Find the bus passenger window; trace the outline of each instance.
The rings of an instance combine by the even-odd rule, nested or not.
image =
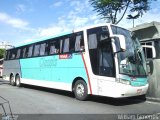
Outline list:
[[[50,52],[51,56],[53,54],[58,54],[59,52],[59,42],[57,41],[51,41],[50,44]]]
[[[63,53],[65,53],[69,52],[69,38],[65,39],[64,42]]]
[[[41,44],[40,49],[40,56],[46,55],[45,54],[46,43],[42,43],[44,44]]]
[[[18,49],[17,52],[17,57],[16,55],[17,60],[19,57],[20,59],[21,49]]]
[[[7,52],[9,51],[5,51],[4,58],[4,60],[7,60]]]
[[[6,59],[9,60],[10,55],[10,51],[7,51],[6,55]]]
[[[20,54],[21,58],[26,58],[28,55],[28,47],[26,45],[22,50],[22,54],[21,55]]]
[[[82,37],[82,35],[77,35],[79,36],[76,36],[75,49],[75,51],[83,51],[84,49],[84,43]]]
[[[32,56],[33,46],[32,44],[29,48],[28,52],[28,56],[26,57],[31,57]]]
[[[45,55],[49,55],[49,48],[48,45],[49,47],[48,43],[48,41],[45,46]]]
[[[35,45],[34,52],[34,56],[39,56],[40,50],[40,44],[36,44],[38,45]]]
[[[23,48],[22,53],[22,58],[25,58],[26,50],[26,48]]]
[[[10,52],[9,59],[11,60],[16,59],[17,51],[17,49],[11,49]]]
[[[15,59],[16,55],[14,50],[13,52],[12,50],[10,59],[13,59],[11,60]]]
[[[64,40],[60,40],[60,53],[62,53],[63,41]]]
[[[74,37],[72,37],[71,36],[70,41],[69,50],[70,48],[69,52],[74,52],[75,50],[75,41]]]

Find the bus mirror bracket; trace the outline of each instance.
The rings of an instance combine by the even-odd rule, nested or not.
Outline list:
[[[125,37],[122,35],[114,35],[109,37],[114,38],[112,39],[117,40],[119,41],[120,50],[114,53],[125,52],[126,50],[126,46]],[[116,39],[116,38],[117,38],[118,39]]]

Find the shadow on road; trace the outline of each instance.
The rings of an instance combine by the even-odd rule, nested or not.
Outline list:
[[[91,101],[93,102],[107,104],[116,106],[120,106],[131,105],[145,102],[146,101],[145,99],[141,99],[137,97],[123,98],[116,98],[118,99],[114,98],[107,97],[97,96],[89,96],[89,99],[88,97],[87,101]],[[74,98],[74,94],[72,92],[60,90],[53,89],[36,86],[28,85],[24,85],[22,86],[26,88],[33,89],[43,91],[49,92],[52,93],[59,95],[68,96],[66,97]]]
[[[0,85],[5,84],[9,84],[9,81],[6,81],[2,79],[0,79]]]
[[[59,95],[61,95],[69,97],[74,98],[74,94],[72,92],[61,90],[54,89],[52,88],[48,88],[36,86],[23,84],[22,87],[23,87],[36,90],[43,91],[56,94]]]
[[[141,99],[137,97],[122,98],[112,98],[108,97],[96,96],[91,96],[89,99],[90,101],[100,103],[112,105],[117,106],[123,106],[137,104],[142,103],[146,101],[145,99]]]

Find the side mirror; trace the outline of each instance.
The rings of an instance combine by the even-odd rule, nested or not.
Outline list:
[[[115,40],[116,46],[119,50],[116,51],[118,52],[122,52],[126,51],[126,46],[125,37],[122,35],[114,35],[109,37],[113,38]]]
[[[156,51],[154,46],[148,45],[142,45],[142,48],[146,50],[144,52],[146,55],[146,59],[148,58],[152,58],[150,59],[155,58],[156,58]]]

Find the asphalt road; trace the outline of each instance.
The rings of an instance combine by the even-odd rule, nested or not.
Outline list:
[[[160,103],[157,103],[145,101],[141,101],[133,99],[114,99],[106,97],[101,97],[93,96],[88,99],[90,100],[84,101],[79,101],[74,98],[73,94],[69,92],[50,89],[32,86],[24,85],[20,88],[12,86],[11,87],[8,83],[1,80],[0,83],[0,103],[4,103],[6,101],[2,99],[4,98],[9,101],[11,108],[13,114],[151,114],[160,113]],[[6,103],[4,104],[3,104],[6,111],[7,112],[9,112],[9,108],[7,103]],[[0,113],[4,112],[2,108],[0,108]]]

